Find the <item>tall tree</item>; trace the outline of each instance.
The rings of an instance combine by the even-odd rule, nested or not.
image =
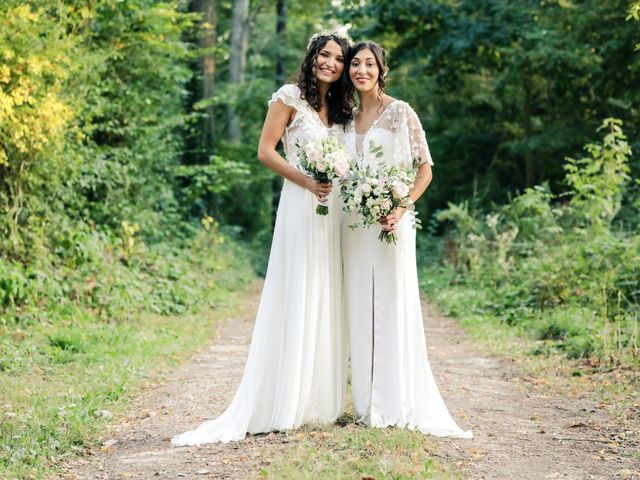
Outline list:
[[[287,10],[286,0],[277,0],[276,11],[277,18],[276,23],[277,50],[276,59],[276,82],[278,86],[284,84],[286,79],[286,74],[285,53],[287,44],[286,39],[286,32]]]
[[[197,0],[198,9],[202,14],[202,28],[200,40],[200,46],[202,50],[201,66],[202,76],[202,97],[207,103],[203,125],[203,138],[205,154],[212,153],[214,149],[215,127],[215,112],[212,99],[214,91],[216,67],[216,57],[215,53],[217,36],[217,0]]]
[[[436,209],[451,199],[461,199],[475,194],[474,186],[479,185],[479,198],[488,201],[503,201],[513,191],[546,181],[555,189],[563,179],[562,158],[578,153],[602,119],[611,116],[622,119],[631,139],[637,138],[640,111],[637,107],[640,90],[633,87],[640,79],[640,60],[631,52],[639,34],[626,18],[630,0],[584,0],[578,9],[573,2],[536,0],[513,2],[506,0],[474,0],[444,1],[404,0],[400,2],[371,0],[365,4],[355,1],[347,2],[344,19],[358,26],[353,35],[378,38],[389,51],[391,73],[388,85],[390,92],[410,101],[421,115],[436,159],[444,159],[438,166],[439,177],[444,181],[433,184],[429,198]]]
[[[243,83],[246,60],[246,54],[248,46],[249,22],[249,0],[235,0],[233,7],[232,26],[230,50],[229,75],[229,83],[234,94],[229,108],[228,139],[231,143],[236,143],[240,141],[241,133],[239,116],[233,106],[237,91],[234,87]]]
[[[276,7],[276,38],[277,44],[275,77],[276,75],[276,84],[278,88],[286,82],[286,60],[285,55],[287,47],[286,36],[287,7],[286,0],[277,0]],[[279,177],[275,176],[271,180],[272,192],[272,202],[273,222],[275,222],[276,214],[279,202],[281,187],[282,183]]]

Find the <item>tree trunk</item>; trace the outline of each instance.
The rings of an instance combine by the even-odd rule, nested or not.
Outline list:
[[[532,124],[531,119],[532,115],[531,96],[531,86],[528,79],[525,79],[524,88],[523,122],[524,136],[525,140],[530,140],[532,135]],[[527,147],[524,152],[525,166],[525,179],[526,187],[533,187],[536,183],[535,159],[533,153],[529,147]]]
[[[201,0],[201,5],[203,16],[203,28],[200,45],[203,49],[202,66],[202,97],[207,100],[211,100],[214,92],[215,79],[216,59],[215,55],[217,32],[217,0]],[[214,153],[215,131],[215,108],[211,103],[206,109],[203,128],[205,151],[210,154]]]
[[[190,12],[201,14],[201,21],[194,40],[198,42],[199,52],[197,63],[193,68],[199,70],[199,75],[194,75],[194,80],[190,87],[193,93],[193,105],[202,100],[212,100],[215,84],[216,58],[215,53],[217,38],[217,0],[193,0],[189,7]],[[195,162],[206,162],[210,155],[214,153],[215,141],[215,109],[214,105],[208,105],[203,112],[203,117],[199,123],[199,132],[192,145],[197,151]]]
[[[276,83],[278,88],[285,83],[286,79],[285,55],[287,42],[286,35],[286,29],[287,11],[286,0],[277,0],[276,10],[277,14],[276,33],[277,42],[276,63]]]
[[[240,120],[235,110],[234,104],[236,100],[237,86],[244,82],[244,75],[246,60],[246,55],[248,44],[249,22],[249,0],[235,0],[233,8],[231,43],[230,47],[229,80],[229,85],[234,93],[232,96],[228,111],[228,133],[229,141],[233,143],[239,142],[241,137]]]
[[[286,41],[286,31],[287,11],[286,0],[277,0],[276,9],[277,18],[276,29],[277,48],[276,55],[276,88],[278,88],[286,82],[286,68],[285,63]],[[274,176],[272,180],[272,221],[275,225],[276,214],[279,202],[281,187],[282,189],[282,182],[280,176]]]

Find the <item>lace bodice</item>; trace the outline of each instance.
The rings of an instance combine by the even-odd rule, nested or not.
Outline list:
[[[273,102],[280,101],[289,106],[295,108],[296,112],[294,119],[286,129],[282,140],[287,161],[291,164],[295,166],[299,165],[298,153],[296,145],[298,142],[303,144],[312,141],[317,142],[328,135],[334,135],[342,142],[344,138],[344,130],[342,125],[334,125],[330,128],[325,125],[320,118],[319,114],[310,106],[306,100],[300,98],[300,90],[298,86],[294,84],[286,84],[274,93],[269,103],[270,106]]]
[[[353,121],[348,124],[346,131],[345,142],[347,150],[351,157],[355,159],[359,165],[398,165],[406,168],[417,167],[424,163],[433,164],[426,138],[420,122],[414,110],[405,102],[397,100],[387,106],[380,116],[375,120],[367,132],[358,135],[355,131],[355,122]],[[381,146],[383,155],[375,155]]]

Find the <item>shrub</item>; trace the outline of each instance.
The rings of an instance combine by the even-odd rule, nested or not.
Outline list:
[[[578,160],[567,159],[565,183],[570,189],[555,197],[546,184],[529,189],[510,202],[485,215],[469,211],[468,204],[450,205],[436,217],[449,225],[449,241],[456,253],[451,262],[456,270],[455,282],[486,291],[482,303],[471,308],[500,318],[508,325],[520,324],[529,329],[537,330],[539,338],[555,342],[570,358],[598,355],[619,360],[626,356],[638,357],[637,321],[640,310],[640,234],[632,230],[626,230],[615,222],[629,185],[628,160],[631,152],[618,120],[606,119],[600,129],[606,131],[602,144],[590,144],[585,148],[590,155]],[[473,304],[475,296],[470,296],[469,301]]]

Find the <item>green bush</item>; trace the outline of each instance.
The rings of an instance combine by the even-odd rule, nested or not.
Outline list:
[[[571,357],[599,356],[617,361],[637,360],[638,349],[637,324],[640,311],[640,233],[615,220],[630,185],[628,160],[631,153],[619,121],[608,119],[601,127],[606,133],[602,144],[586,146],[589,156],[578,160],[567,159],[566,191],[559,195],[552,194],[546,185],[534,187],[487,214],[471,211],[467,203],[451,206],[437,215],[439,220],[449,225],[449,262],[457,272],[448,282],[484,292],[480,297],[469,296],[469,306],[455,313],[463,315],[470,310],[501,319],[507,325],[519,325],[526,330],[537,332],[537,338],[551,343]]]

